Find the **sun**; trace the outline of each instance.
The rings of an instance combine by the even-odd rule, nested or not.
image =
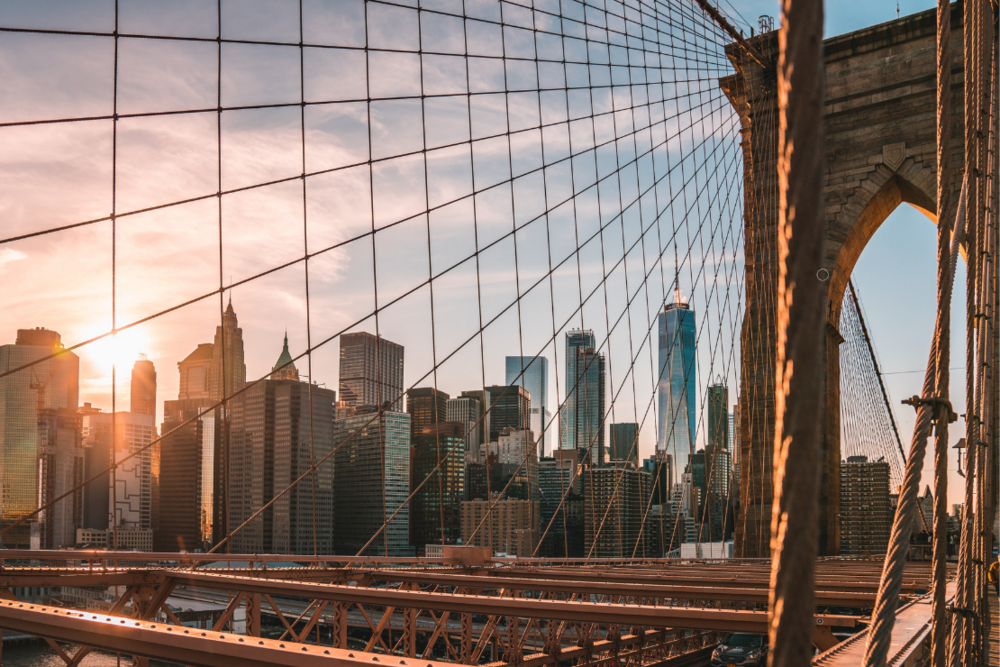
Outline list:
[[[95,365],[101,374],[111,375],[113,366],[117,377],[122,378],[129,374],[134,363],[140,356],[149,351],[149,342],[146,336],[137,329],[127,329],[114,336],[106,337],[87,346],[85,353]]]

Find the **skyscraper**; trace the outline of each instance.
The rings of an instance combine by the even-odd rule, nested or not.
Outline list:
[[[68,492],[74,490],[70,496],[61,500],[52,507],[39,513],[36,520],[40,528],[40,548],[49,549],[67,546],[72,547],[75,543],[76,529],[83,526],[84,511],[83,488],[73,490],[84,481],[84,451],[81,435],[81,415],[75,410],[63,408],[44,408],[38,411],[39,465],[38,475],[40,487],[39,506],[44,506]]]
[[[734,526],[728,515],[730,500],[730,487],[732,460],[731,453],[727,450],[709,445],[706,449],[700,450],[689,459],[689,468],[695,497],[701,498],[701,503],[696,509],[695,519],[699,530],[699,541],[720,541],[725,539],[732,533]]]
[[[579,454],[577,450],[560,450],[553,451],[553,458],[542,458],[539,463],[539,501],[540,511],[539,534],[542,541],[540,555],[544,557],[583,557],[584,532],[583,523],[584,511],[583,484],[584,478],[578,462]]]
[[[446,404],[446,421],[462,423],[464,428],[466,459],[472,462],[477,461],[480,444],[485,441],[484,433],[488,433],[487,422],[483,415],[483,402],[480,397],[483,392],[463,392],[462,395],[448,400]],[[471,395],[474,393],[480,396]]]
[[[96,475],[101,475],[83,488],[84,515],[81,527],[99,530],[107,529],[109,518],[110,472],[104,472],[111,464],[111,449],[113,445],[113,435],[110,421],[92,417],[101,413],[100,408],[93,408],[89,402],[77,410],[82,417],[81,432],[84,451],[85,479],[90,479]]]
[[[230,299],[222,319],[222,325],[217,327],[214,341],[210,383],[211,398],[215,401],[230,397],[246,385],[246,371],[242,330],[238,325],[238,321]]]
[[[728,411],[728,386],[717,384],[708,387],[708,446],[713,446],[718,449],[730,450],[730,419]]]
[[[493,386],[485,387],[491,402],[488,406],[489,424],[489,443],[497,442],[500,435],[505,428],[521,430],[530,428],[530,415],[531,397],[527,390],[517,384],[507,386]]]
[[[411,542],[420,556],[428,544],[455,544],[461,536],[461,506],[465,493],[465,476],[464,425],[457,422],[440,422],[424,426],[412,436],[411,465],[412,469],[411,488],[418,489],[411,502],[410,513],[410,528]]]
[[[404,504],[410,493],[410,449],[411,435],[409,414],[361,407],[358,414],[334,422],[334,443],[338,448],[335,455],[334,514],[337,528],[335,549],[338,554],[355,555],[364,548],[364,555],[412,556],[414,552],[409,543],[409,506]],[[375,535],[387,520],[384,534]],[[365,548],[372,536],[377,537]]]
[[[339,398],[349,407],[389,405],[385,408],[394,412],[403,412],[403,388],[404,350],[403,346],[366,332],[360,332],[340,335]]]
[[[680,479],[694,450],[696,439],[696,411],[697,407],[695,354],[696,338],[694,313],[676,291],[674,304],[668,304],[658,318],[659,368],[657,449],[671,454],[675,466],[674,479]]]
[[[5,527],[37,509],[39,497],[39,411],[46,409],[64,409],[75,411],[78,405],[79,359],[73,352],[64,351],[59,334],[54,331],[39,328],[18,330],[15,345],[0,345],[0,374],[36,362],[34,365],[0,379],[0,455],[2,459],[0,470],[0,487],[2,491],[0,502],[0,527]],[[1,542],[5,547],[30,547],[30,528],[27,522],[4,535]],[[55,353],[55,357],[38,361]]]
[[[634,423],[615,423],[610,426],[611,444],[610,448],[612,460],[619,461],[630,461],[637,466],[639,461],[638,444],[638,424]]]
[[[116,525],[123,530],[152,531],[153,487],[153,450],[147,447],[153,440],[154,424],[152,415],[125,412],[97,415],[113,422],[114,432],[115,461],[125,461],[118,465],[112,478],[112,496],[110,503]]]
[[[407,396],[406,412],[411,415],[411,426],[414,436],[421,434],[425,428],[433,426],[446,420],[447,408],[449,397],[448,393],[429,387],[411,388],[406,392]]]
[[[212,395],[211,389],[212,367],[214,352],[214,344],[210,343],[198,344],[196,349],[183,360],[177,363],[180,377],[178,400],[195,399],[210,399]]]
[[[468,451],[471,452],[470,459],[477,460],[479,456],[479,446],[485,442],[490,442],[490,413],[486,410],[493,404],[490,400],[490,392],[480,389],[473,389],[468,391],[464,391],[455,400],[466,398],[474,399],[478,403],[478,407],[470,403],[460,407],[456,404],[456,409],[462,410],[461,414],[469,416],[476,415],[466,427]],[[450,412],[447,421],[464,421],[458,417],[459,412],[453,416]],[[478,426],[473,426],[474,422],[479,422]]]
[[[590,465],[599,465],[604,461],[605,433],[604,423],[605,409],[605,382],[606,372],[604,355],[596,352],[594,332],[590,330],[571,330],[566,335],[566,397],[560,417],[560,436],[562,449],[577,449],[581,451],[584,462]]]
[[[652,486],[650,476],[646,469],[627,466],[624,462],[617,461],[612,464],[590,468],[585,491],[585,552],[589,557],[604,558],[622,558],[643,557],[643,543],[640,539],[642,523]]]
[[[332,451],[335,391],[297,380],[298,373],[288,352],[286,336],[285,344],[269,378],[254,385],[232,401],[229,483],[229,518],[231,527],[238,526],[310,469],[313,462],[321,459]],[[329,554],[333,552],[333,471],[329,461],[293,487],[233,538],[232,549],[241,553]]]
[[[215,482],[216,474],[215,453],[218,445],[216,411],[204,411],[213,404],[209,398],[164,401],[164,420],[161,427],[162,438],[159,444],[160,456],[160,469],[158,483],[159,503],[169,511],[161,512],[154,536],[154,549],[158,551],[193,551],[199,549],[206,551],[214,545],[216,531],[224,533],[224,526],[215,526],[216,516],[225,516],[219,509]]]
[[[506,356],[506,376],[505,381],[507,385],[519,385],[523,387],[529,392],[531,399],[530,427],[535,433],[538,440],[540,453],[544,456],[547,438],[545,434],[555,432],[554,425],[550,425],[551,415],[548,409],[548,360],[544,357],[534,357]]]
[[[157,378],[154,364],[141,354],[139,359],[134,362],[131,376],[130,407],[130,412],[155,416],[156,412],[156,394]]]
[[[893,519],[893,513],[890,501],[890,464],[884,460],[869,462],[866,456],[851,456],[841,464],[841,489],[840,507],[841,533],[840,554],[851,556],[881,555],[887,552]],[[916,519],[914,531],[919,531],[922,524]],[[934,525],[931,520],[927,525]]]

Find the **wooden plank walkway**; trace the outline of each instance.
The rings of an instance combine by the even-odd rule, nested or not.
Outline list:
[[[994,589],[991,584],[989,591],[989,598],[991,610],[990,614],[991,622],[989,641],[989,649],[988,665],[991,667],[1000,667],[1000,602]]]

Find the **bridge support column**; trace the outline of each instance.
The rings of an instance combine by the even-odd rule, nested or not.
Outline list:
[[[779,127],[776,62],[779,54],[776,31],[753,38],[752,43],[771,63],[766,70],[732,44],[726,50],[738,73],[721,80],[721,86],[740,117],[744,163],[744,240],[746,283],[746,304],[741,334],[741,392],[739,398],[740,509],[735,521],[735,556],[749,558],[770,557],[770,536],[773,496],[773,456],[775,433],[775,381],[777,338],[776,316],[778,268],[777,222],[778,212],[777,154]],[[827,388],[824,414],[815,416],[824,423],[823,474],[820,493],[819,555],[839,554],[839,477],[840,457],[839,404],[839,344],[843,340],[834,327],[827,328],[826,368],[803,370],[823,374]],[[817,266],[817,280],[827,280],[830,273]]]

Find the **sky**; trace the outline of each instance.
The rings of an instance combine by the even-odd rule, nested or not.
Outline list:
[[[670,90],[678,101],[644,99],[637,50],[570,53],[613,68],[531,67],[515,60],[505,74],[491,55],[555,54],[546,36],[512,28],[502,37],[489,21],[499,19],[497,2],[470,0],[465,9],[475,18],[467,46],[456,36],[455,2],[436,0],[422,6],[441,10],[418,25],[414,11],[372,3],[368,19],[372,61],[369,93],[364,77],[364,17],[358,0],[304,1],[303,40],[317,48],[298,47],[225,43],[220,67],[214,41],[120,39],[116,85],[113,40],[103,37],[0,32],[0,122],[101,116],[120,114],[203,109],[241,105],[217,122],[215,111],[121,119],[114,135],[111,120],[0,127],[0,236],[7,237],[107,216],[132,211],[197,196],[197,201],[120,218],[86,226],[0,245],[0,342],[13,342],[17,329],[41,326],[59,331],[71,345],[272,269],[276,270],[228,291],[244,332],[248,379],[264,376],[278,357],[286,331],[293,356],[313,345],[312,380],[337,388],[337,333],[345,329],[376,332],[406,347],[406,385],[435,385],[452,394],[504,381],[504,356],[544,354],[550,360],[550,411],[565,394],[563,332],[581,326],[594,330],[609,358],[611,421],[641,422],[640,456],[651,455],[655,440],[652,395],[654,355],[647,338],[660,304],[673,300],[674,283],[699,316],[698,391],[717,381],[736,387],[742,263],[737,125],[715,81],[729,69],[717,56],[698,67],[678,56],[690,81],[674,72]],[[918,391],[933,324],[935,226],[905,204],[890,216],[862,254],[854,273],[905,444],[912,433],[913,413],[897,401]],[[223,301],[217,293],[81,349],[81,402],[126,411],[130,365],[142,352],[157,365],[159,403],[177,397],[177,362],[213,335]],[[120,31],[214,39],[217,28],[214,2],[120,1]],[[114,29],[112,1],[0,3],[0,26],[103,32]],[[298,1],[223,2],[223,33],[226,38],[298,43]],[[826,35],[832,36],[896,18],[895,2],[827,2]],[[618,89],[565,99],[530,92],[540,87],[578,83],[606,72]],[[778,15],[777,2],[731,2],[752,25],[760,14]],[[469,48],[472,110],[467,104],[463,49]],[[932,2],[900,2],[901,15],[929,8]],[[575,186],[602,178],[601,185],[571,199]],[[420,59],[413,52],[424,42],[441,54]],[[963,412],[961,383],[953,379],[956,412]],[[308,300],[303,252],[329,249],[308,261]],[[951,476],[950,501],[959,502],[959,476]],[[469,194],[513,176],[515,185]],[[299,109],[301,82],[306,100],[334,101]],[[503,20],[532,27],[511,8]],[[961,337],[954,337],[953,359],[964,360]],[[376,168],[348,167],[368,159],[369,141]],[[956,321],[964,321],[962,294],[956,293]],[[237,190],[216,201],[220,164],[223,190]],[[420,124],[421,71],[427,101]],[[278,102],[289,105],[276,110],[251,107]],[[264,181],[281,181],[264,188],[239,190]],[[691,53],[703,47],[691,31]],[[509,126],[517,135],[491,138]],[[586,149],[611,140],[615,148]]]

